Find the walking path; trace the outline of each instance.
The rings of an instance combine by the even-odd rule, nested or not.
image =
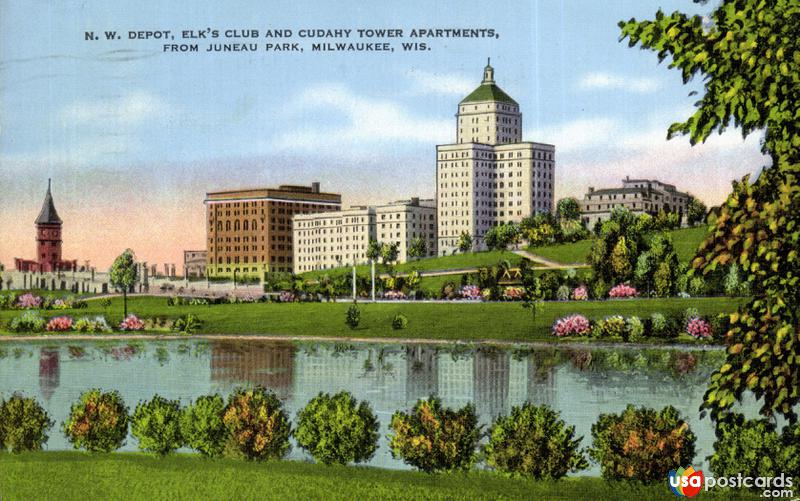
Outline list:
[[[553,261],[541,256],[532,253],[526,250],[512,250],[513,253],[529,260],[537,262],[543,265],[543,268],[554,269],[584,268],[590,267],[585,263],[562,263]]]

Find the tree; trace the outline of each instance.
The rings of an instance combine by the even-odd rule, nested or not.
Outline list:
[[[494,226],[488,230],[484,236],[484,240],[489,250],[504,250],[511,244],[518,243],[520,236],[520,228],[516,225],[511,223]]]
[[[109,271],[109,280],[110,284],[123,293],[124,315],[126,318],[128,314],[127,305],[127,293],[137,281],[137,266],[135,260],[135,255],[131,249],[126,249],[123,253],[118,256],[113,263]]]
[[[556,207],[556,212],[558,219],[565,220],[579,220],[581,214],[579,202],[573,197],[567,197],[559,200]]]
[[[691,197],[687,210],[687,223],[692,226],[702,223],[705,219],[708,209],[704,203],[695,197]]]
[[[418,238],[413,239],[409,248],[408,253],[409,257],[420,258],[426,256],[427,252],[427,245],[425,240],[421,237],[416,237]]]
[[[667,137],[679,134],[689,135],[692,144],[705,141],[713,132],[722,132],[732,124],[740,128],[744,137],[755,131],[763,131],[762,151],[772,159],[753,183],[748,176],[734,183],[732,193],[709,222],[712,227],[693,262],[694,272],[708,274],[737,260],[754,295],[731,316],[725,341],[728,346],[725,363],[711,376],[702,409],[710,411],[714,419],[724,418],[747,391],[761,401],[761,413],[767,417],[778,413],[796,422],[800,380],[800,358],[795,355],[800,347],[800,213],[800,39],[800,4],[795,0],[722,0],[710,15],[707,23],[699,16],[688,16],[679,12],[668,15],[658,11],[654,20],[621,22],[622,38],[629,38],[629,45],[657,51],[659,60],[671,58],[670,67],[680,69],[685,83],[697,75],[703,77],[704,89],[694,114],[687,121],[671,125]]]
[[[473,240],[471,235],[467,231],[462,231],[462,233],[460,234],[457,246],[459,251],[463,253],[469,252],[472,248]]]
[[[388,265],[393,262],[397,261],[399,253],[399,243],[395,242],[389,243],[384,243],[381,248],[381,257],[384,264]]]
[[[380,258],[381,254],[381,250],[384,245],[375,240],[369,240],[368,246],[366,254],[367,258],[372,261],[376,261]]]
[[[624,281],[630,278],[632,271],[631,259],[629,254],[629,250],[627,246],[625,236],[621,236],[614,247],[611,256],[611,262],[613,271],[620,282]]]

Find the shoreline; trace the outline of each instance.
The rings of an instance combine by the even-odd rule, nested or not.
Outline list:
[[[548,348],[555,347],[643,349],[711,351],[724,350],[725,345],[689,344],[685,343],[663,344],[612,342],[602,341],[594,342],[562,340],[546,341],[512,341],[487,339],[471,340],[448,340],[425,338],[340,337],[311,335],[307,336],[284,335],[232,334],[196,334],[190,335],[164,334],[138,334],[84,335],[71,334],[67,335],[0,335],[0,342],[62,341],[114,341],[137,340],[166,341],[198,339],[212,341],[249,341],[297,342],[342,343],[387,344],[459,345],[470,346],[496,346],[508,348]]]

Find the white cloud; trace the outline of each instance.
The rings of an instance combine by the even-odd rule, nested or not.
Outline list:
[[[167,104],[159,97],[145,92],[134,92],[123,96],[107,99],[88,101],[78,101],[64,107],[59,115],[63,125],[67,126],[83,124],[105,125],[109,124],[120,125],[134,125],[155,117],[165,117],[169,111]]]
[[[650,78],[635,78],[604,72],[592,72],[584,75],[579,82],[578,87],[583,90],[619,90],[637,93],[650,93],[660,89],[660,84],[656,79]]]
[[[474,80],[460,74],[453,74],[435,73],[417,70],[413,70],[406,74],[413,82],[412,89],[418,93],[427,94],[439,94],[461,96],[466,95],[473,90],[477,85]]]
[[[605,145],[614,140],[620,126],[616,119],[602,117],[579,119],[525,132],[523,137],[527,140],[555,144],[558,152],[575,151]]]
[[[392,101],[365,97],[355,93],[345,86],[338,84],[320,84],[307,88],[280,113],[283,119],[311,113],[337,112],[345,123],[340,126],[322,126],[322,121],[308,120],[306,125],[295,128],[279,135],[272,141],[271,146],[280,149],[298,148],[312,151],[321,148],[334,148],[339,151],[358,150],[377,142],[399,141],[432,144],[444,142],[452,135],[454,127],[452,120],[436,120],[415,116],[400,104]]]

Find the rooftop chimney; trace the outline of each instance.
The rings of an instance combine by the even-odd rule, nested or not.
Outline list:
[[[589,193],[593,193],[595,189],[594,187],[589,187],[588,190]]]
[[[314,193],[320,193],[320,182],[312,182],[311,186],[313,194]]]

